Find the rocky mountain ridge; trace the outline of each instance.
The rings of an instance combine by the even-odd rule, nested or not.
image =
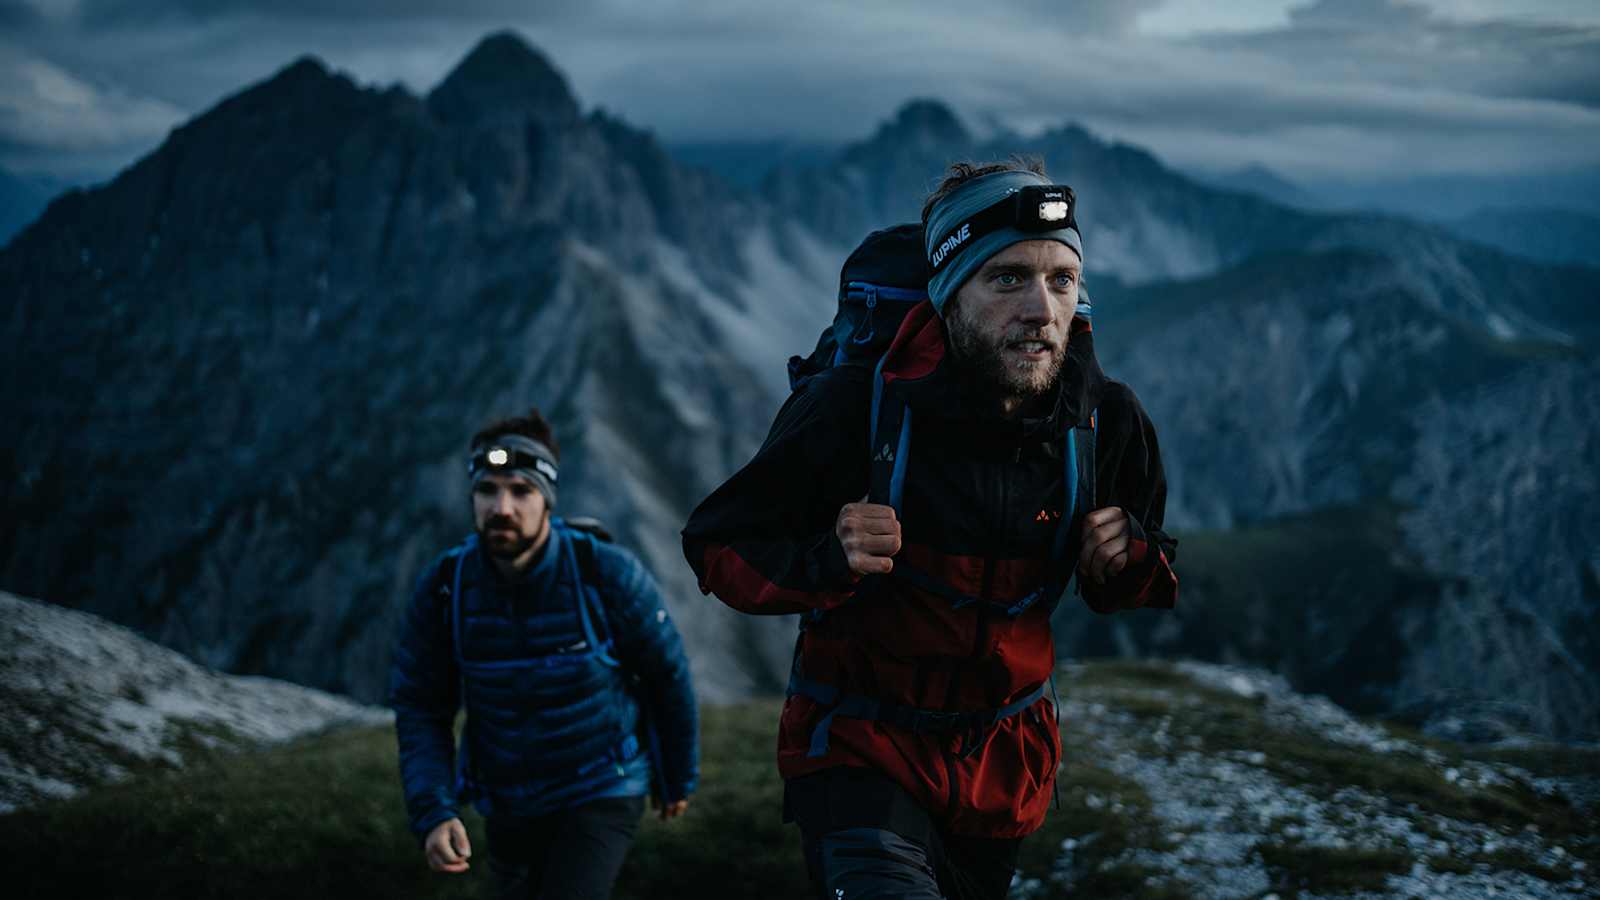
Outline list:
[[[75,795],[86,789],[123,780],[136,773],[183,768],[196,755],[257,748],[314,734],[326,729],[387,723],[388,711],[274,679],[225,675],[198,666],[179,654],[141,639],[130,630],[83,613],[0,593],[0,700],[0,814]]]
[[[1164,620],[1097,621],[1068,601],[1057,619],[1063,652],[1251,653],[1287,671],[1370,680],[1351,687],[1381,709],[1420,708],[1424,720],[1503,695],[1523,725],[1568,735],[1595,734],[1600,643],[1581,612],[1594,596],[1593,423],[1592,357],[1600,270],[1540,265],[1395,217],[1314,214],[1189,181],[1138,148],[1103,143],[1079,127],[979,141],[936,101],[911,102],[872,136],[818,165],[780,165],[753,194],[676,163],[647,132],[582,108],[551,63],[512,34],[489,36],[427,97],[363,88],[307,59],[217,105],[107,186],[66,194],[0,254],[0,280],[15,292],[0,326],[0,409],[16,436],[0,453],[0,506],[20,527],[0,536],[0,585],[103,614],[223,670],[268,673],[376,700],[402,598],[425,561],[465,532],[460,444],[484,419],[537,402],[552,415],[566,451],[563,509],[601,515],[662,577],[707,697],[781,689],[791,624],[739,616],[698,595],[675,538],[688,509],[752,453],[785,392],[782,360],[807,349],[830,313],[838,262],[867,229],[916,216],[915,202],[952,157],[1039,153],[1058,179],[1078,184],[1101,356],[1112,375],[1133,385],[1158,424],[1172,488],[1168,525],[1175,529],[1283,529],[1331,507],[1371,506],[1393,547],[1365,548],[1346,573],[1416,567],[1419,602],[1461,587],[1460,617],[1395,620],[1330,592],[1316,613],[1354,644],[1332,654],[1317,632],[1291,631],[1293,604],[1273,601],[1244,614],[1214,592],[1274,598],[1293,589],[1266,563],[1238,573]],[[1462,632],[1525,635],[1489,667],[1456,649]],[[1229,568],[1227,540],[1208,559],[1179,555],[1180,576],[1202,585]],[[1339,536],[1315,531],[1312,556]],[[1351,661],[1393,656],[1389,670]],[[1539,518],[1554,495],[1561,517]],[[1472,548],[1497,548],[1492,567]],[[1245,616],[1205,620],[1209,608]]]
[[[378,699],[401,603],[422,564],[466,533],[461,463],[467,437],[487,419],[539,404],[552,416],[570,459],[563,480],[569,511],[601,516],[661,574],[678,606],[698,599],[674,538],[689,504],[753,449],[757,434],[721,424],[765,420],[780,399],[783,353],[770,336],[813,330],[824,318],[831,289],[819,247],[708,177],[678,169],[650,137],[600,114],[581,116],[558,74],[520,38],[490,36],[427,98],[363,88],[305,59],[178,129],[163,146],[104,187],[62,196],[0,256],[0,281],[16,287],[4,324],[4,411],[17,439],[0,452],[8,517],[22,526],[0,538],[0,574],[8,586],[105,615],[226,671],[264,672]],[[695,645],[779,649],[778,625],[677,609]],[[710,695],[747,692],[758,667],[702,652],[698,675]],[[526,102],[507,113],[503,95],[527,81]],[[769,290],[799,302],[770,303]]]

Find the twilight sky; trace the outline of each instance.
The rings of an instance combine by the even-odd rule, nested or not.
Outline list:
[[[909,97],[943,98],[977,129],[1000,124],[1025,131],[1074,120],[1102,136],[1140,144],[1182,168],[1222,171],[1260,162],[1294,179],[1364,181],[1415,175],[1533,175],[1600,167],[1600,2],[1589,0],[1037,0],[754,3],[744,0],[458,0],[448,3],[425,0],[0,0],[0,165],[16,172],[104,178],[158,144],[170,128],[309,52],[365,83],[428,91],[487,31],[514,27],[565,72],[584,108],[604,107],[670,141],[782,137],[833,142],[861,138]]]

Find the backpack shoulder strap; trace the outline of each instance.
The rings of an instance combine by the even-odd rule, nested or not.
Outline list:
[[[580,579],[580,609],[594,609],[599,623],[601,644],[609,645],[613,638],[606,612],[604,594],[595,544],[596,539],[611,543],[610,535],[599,524],[597,520],[579,519],[567,521],[568,533],[575,556]],[[594,603],[588,602],[592,591]]]
[[[1063,517],[1061,528],[1073,547],[1081,544],[1083,531],[1082,524],[1087,514],[1098,507],[1097,485],[1096,480],[1097,455],[1098,409],[1091,410],[1088,420],[1075,426],[1072,430],[1072,446],[1068,450],[1074,453],[1073,467],[1076,471],[1075,497],[1068,515]],[[1076,577],[1076,563],[1068,560],[1069,570],[1067,580],[1074,583],[1080,595],[1083,587]]]
[[[901,516],[904,483],[909,457],[913,413],[898,390],[886,389],[883,368],[887,354],[878,360],[873,375],[869,432],[871,436],[869,498],[871,502],[894,507],[897,516]]]
[[[463,579],[467,558],[477,546],[477,537],[475,533],[446,553],[441,570],[441,588],[448,594],[449,610],[449,623],[452,651],[459,668],[464,662],[461,638],[461,602]],[[464,684],[462,698],[465,703]]]
[[[577,561],[581,579],[585,585],[599,589],[600,577],[592,533],[573,526],[569,534]]]
[[[1087,423],[1081,423],[1075,428],[1078,434],[1077,447],[1079,478],[1077,510],[1080,517],[1097,508],[1098,504],[1096,479],[1097,459],[1097,436],[1098,414],[1097,410],[1091,410]]]

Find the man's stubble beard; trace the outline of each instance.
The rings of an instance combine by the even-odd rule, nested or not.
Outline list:
[[[494,521],[487,523],[479,532],[480,543],[491,558],[510,561],[520,557],[537,543],[545,530],[548,515],[541,523],[537,532],[531,536],[519,536],[515,541],[505,542],[490,539],[490,534],[498,523]]]
[[[1051,344],[1040,335],[1031,333],[1004,334],[993,340],[987,339],[976,325],[964,317],[961,303],[952,301],[945,321],[953,358],[963,377],[981,391],[1001,401],[1010,399],[1029,400],[1049,395],[1058,390],[1066,353],[1065,344],[1056,350],[1046,368],[1035,370],[1019,370],[1007,367],[1002,351],[1007,343],[1020,340],[1040,340]]]

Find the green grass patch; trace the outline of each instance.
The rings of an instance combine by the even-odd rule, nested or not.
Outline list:
[[[468,875],[447,878],[431,874],[405,824],[392,731],[362,728],[326,735],[287,746],[244,755],[214,754],[177,773],[149,774],[124,784],[102,787],[76,799],[0,817],[0,856],[8,873],[8,892],[15,896],[238,897],[398,896],[440,898],[479,896],[487,874],[481,855]],[[482,824],[469,817],[471,833],[481,839]]]
[[[1321,894],[1363,891],[1383,891],[1388,874],[1401,874],[1410,870],[1411,860],[1407,854],[1389,850],[1311,846],[1289,843],[1261,843],[1255,848],[1266,867],[1275,890],[1294,896],[1303,891]]]
[[[1439,854],[1428,857],[1425,861],[1428,867],[1435,872],[1460,875],[1469,874],[1475,870],[1472,861],[1462,859],[1453,855]]]
[[[7,892],[19,896],[165,896],[193,898],[367,897],[464,898],[493,896],[483,822],[473,813],[464,817],[476,851],[470,872],[456,877],[431,873],[406,825],[392,731],[385,727],[341,731],[262,751],[234,754],[212,750],[179,772],[146,772],[123,784],[104,786],[75,799],[0,817],[0,860],[9,873]],[[781,821],[782,787],[773,758],[780,701],[773,699],[732,706],[703,708],[702,780],[686,816],[667,824],[647,815],[613,893],[618,900],[710,894],[780,900],[809,898],[798,832]],[[1084,841],[1078,853],[1073,896],[1183,898],[1181,891],[1145,886],[1151,872],[1113,859],[1133,848],[1163,848],[1164,835],[1140,787],[1086,761],[1070,760],[1061,781],[1063,809],[1051,810],[1042,829],[1023,841],[1019,871],[1042,881],[1041,897],[1067,897],[1066,888],[1049,879],[1067,837]],[[197,754],[217,735],[194,735],[182,739]],[[1104,802],[1094,809],[1086,801],[1090,795]]]
[[[797,828],[781,823],[783,786],[776,769],[775,751],[780,702],[773,700],[724,707],[702,706],[702,757],[700,786],[684,816],[667,824],[648,814],[622,870],[614,897],[620,900],[681,896],[751,897],[766,900],[810,898]]]

